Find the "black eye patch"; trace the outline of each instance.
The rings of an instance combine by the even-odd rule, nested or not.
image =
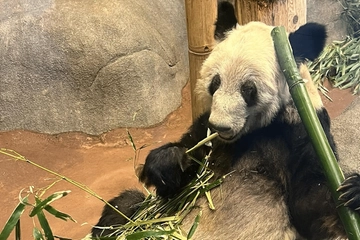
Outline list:
[[[257,90],[256,86],[254,82],[249,80],[250,81],[246,81],[243,85],[242,83],[240,90],[242,96],[249,107],[255,105],[257,101],[258,96],[257,94]]]
[[[208,90],[211,96],[212,95],[213,95],[220,86],[221,82],[220,76],[218,74],[213,77],[208,89]]]

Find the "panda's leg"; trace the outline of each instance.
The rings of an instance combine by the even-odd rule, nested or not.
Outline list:
[[[193,124],[187,133],[185,133],[179,142],[169,143],[162,146],[151,151],[147,157],[144,165],[139,168],[139,179],[147,186],[155,186],[158,195],[164,197],[170,197],[177,193],[184,186],[193,179],[199,166],[185,153],[187,149],[191,148],[206,137],[208,124],[209,113],[203,113]],[[203,146],[189,153],[195,158],[199,160],[203,159],[209,151],[209,147]]]
[[[125,215],[130,218],[138,209],[140,205],[145,199],[145,195],[141,192],[137,190],[126,190],[116,197],[110,200],[109,203],[116,208]],[[124,225],[129,221],[115,211],[109,206],[106,204],[103,210],[102,215],[98,222],[92,229],[92,236],[95,237],[106,236],[114,232],[117,229],[106,229],[106,227]]]

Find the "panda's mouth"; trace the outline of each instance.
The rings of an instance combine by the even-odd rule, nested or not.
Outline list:
[[[238,137],[236,133],[230,128],[229,128],[225,131],[220,131],[219,129],[215,129],[214,127],[208,129],[208,136],[212,133],[218,133],[218,137],[221,141],[226,142],[231,142],[235,141]]]
[[[218,132],[219,135],[218,136],[222,141],[227,142],[232,142],[236,139],[236,135],[235,135],[231,132],[232,133],[228,132]]]

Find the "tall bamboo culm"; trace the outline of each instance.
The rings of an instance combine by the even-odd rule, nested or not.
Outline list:
[[[192,106],[192,116],[195,120],[203,111],[201,104],[199,104],[194,93],[196,82],[200,75],[199,73],[201,66],[203,62],[207,57],[210,53],[213,47],[214,43],[214,24],[216,19],[217,11],[217,0],[185,0],[187,20],[188,43],[189,53],[190,77],[191,94]]]

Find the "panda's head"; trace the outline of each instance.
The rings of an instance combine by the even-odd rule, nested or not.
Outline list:
[[[271,34],[273,27],[259,22],[252,22],[242,26],[238,26],[232,5],[226,2],[219,4],[215,33],[217,44],[209,56],[205,61],[200,72],[201,76],[197,83],[195,91],[201,104],[210,110],[209,125],[212,130],[217,131],[221,139],[225,141],[234,141],[242,135],[258,128],[266,126],[278,115],[279,111],[291,103],[291,98],[286,81],[279,68]],[[326,37],[325,29],[322,25],[311,23],[303,26],[289,36],[295,58],[300,66],[305,59],[314,60],[323,48]],[[302,67],[300,73],[304,73],[302,77],[310,80],[307,68]],[[321,101],[315,90],[315,96],[319,102],[317,108],[322,106]]]

